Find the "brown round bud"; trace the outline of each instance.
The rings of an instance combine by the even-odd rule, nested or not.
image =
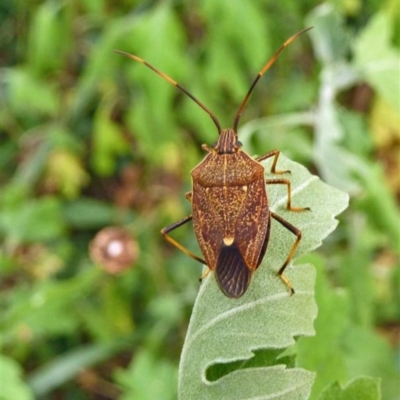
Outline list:
[[[116,274],[129,268],[136,262],[139,254],[139,248],[136,241],[128,231],[120,227],[107,227],[98,232],[90,244],[89,249],[90,256],[93,261],[110,274]]]

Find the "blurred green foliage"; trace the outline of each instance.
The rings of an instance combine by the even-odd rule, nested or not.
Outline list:
[[[308,25],[315,26],[308,36],[298,39],[260,81],[243,115],[239,136],[249,154],[260,154],[277,147],[331,184],[350,193],[351,206],[341,217],[339,228],[326,240],[318,255],[303,256],[318,266],[316,297],[319,308],[315,337],[298,340],[298,364],[311,370],[330,371],[317,377],[313,392],[315,399],[328,383],[337,391],[355,376],[368,375],[382,379],[382,399],[399,399],[398,387],[400,310],[399,273],[400,123],[400,6],[398,0],[333,0],[329,2],[253,0],[238,2],[208,0],[196,2],[106,0],[5,2],[0,4],[0,139],[1,337],[2,341],[1,376],[4,399],[102,398],[144,399],[148,398],[175,399],[178,360],[198,286],[200,266],[163,241],[158,230],[191,212],[183,194],[190,189],[190,169],[202,159],[201,143],[213,144],[217,133],[211,119],[191,101],[143,66],[112,52],[115,48],[141,56],[181,83],[217,115],[223,126],[231,125],[235,113],[253,78],[272,53],[291,35]],[[132,267],[115,276],[102,269],[89,258],[89,244],[100,229],[114,225],[127,227],[141,251]],[[183,228],[173,236],[193,250],[197,249],[191,228]],[[343,392],[360,383],[353,381]]]

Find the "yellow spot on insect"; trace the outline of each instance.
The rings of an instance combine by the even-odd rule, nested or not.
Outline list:
[[[247,184],[246,186],[245,184],[243,187],[242,185],[242,190],[245,192],[247,192],[248,188]]]
[[[226,246],[230,246],[233,242],[234,241],[234,237],[225,237],[227,238],[223,238],[223,241]]]

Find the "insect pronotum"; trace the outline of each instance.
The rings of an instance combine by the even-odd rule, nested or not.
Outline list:
[[[250,283],[252,275],[259,266],[265,254],[270,236],[271,217],[296,236],[295,240],[285,261],[278,271],[278,275],[293,295],[294,291],[292,284],[284,274],[285,269],[294,255],[301,239],[301,231],[284,219],[270,210],[268,204],[266,185],[274,184],[285,185],[288,192],[286,210],[297,212],[310,209],[292,206],[291,195],[291,181],[285,178],[266,178],[264,168],[260,162],[266,159],[273,157],[270,173],[278,175],[291,172],[276,170],[280,150],[273,150],[254,159],[241,149],[242,145],[238,140],[237,130],[240,118],[251,94],[258,81],[273,64],[285,47],[311,28],[307,28],[290,37],[275,53],[257,75],[240,106],[234,120],[233,128],[223,129],[215,115],[203,104],[182,86],[141,58],[121,51],[117,52],[145,65],[188,96],[210,116],[217,128],[219,136],[213,148],[203,144],[201,148],[209,154],[191,171],[192,181],[192,191],[185,195],[192,205],[192,214],[162,229],[161,232],[166,240],[190,257],[208,266],[205,276],[209,271],[215,271],[216,280],[220,288],[225,295],[232,298],[239,298],[245,293]],[[196,255],[172,238],[168,233],[192,220],[195,234],[204,259]]]

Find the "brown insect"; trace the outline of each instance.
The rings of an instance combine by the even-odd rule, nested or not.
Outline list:
[[[265,179],[265,169],[260,162],[273,156],[273,160],[270,172],[277,175],[291,172],[276,170],[280,150],[274,150],[254,159],[241,149],[242,145],[238,140],[237,128],[243,110],[256,84],[263,74],[271,67],[285,47],[311,28],[307,28],[290,37],[276,52],[257,75],[236,114],[232,129],[223,129],[215,115],[181,85],[139,57],[123,52],[117,52],[145,65],[186,94],[205,111],[209,114],[217,128],[219,135],[217,143],[212,147],[203,144],[202,148],[209,153],[191,172],[192,180],[192,191],[185,195],[192,205],[192,214],[181,220],[163,228],[161,232],[164,238],[190,257],[208,266],[205,276],[210,271],[214,271],[218,285],[225,295],[232,298],[239,298],[246,292],[253,274],[260,264],[265,254],[270,236],[271,217],[295,235],[296,239],[285,261],[277,273],[293,295],[294,290],[290,281],[283,273],[292,258],[301,240],[301,231],[269,209],[266,184],[275,184],[286,185],[288,196],[286,208],[291,211],[299,212],[310,208],[293,207],[291,201],[291,182],[283,178]],[[204,259],[197,256],[171,237],[168,233],[191,221]]]

